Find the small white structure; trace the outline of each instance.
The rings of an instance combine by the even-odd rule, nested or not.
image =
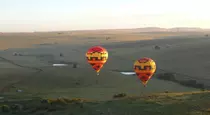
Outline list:
[[[68,66],[68,64],[53,64],[54,67],[59,67]]]
[[[120,72],[121,74],[126,75],[136,75],[136,73],[134,72]]]
[[[20,93],[24,91],[19,89],[15,91],[18,92]]]
[[[4,97],[0,97],[0,100],[4,99]]]
[[[166,44],[166,48],[170,48],[171,46],[172,45]]]

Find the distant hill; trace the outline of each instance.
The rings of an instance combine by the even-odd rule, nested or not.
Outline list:
[[[205,32],[209,31],[210,33],[210,29],[204,29],[197,27],[180,27],[168,28],[152,27],[145,27],[141,28],[133,28],[111,29],[98,29],[82,30],[71,30],[67,31],[69,30],[61,31],[34,31],[33,33],[55,33],[61,35],[68,33],[69,34],[73,34],[70,32],[76,33],[74,32],[78,33],[77,32],[81,33],[85,34],[83,33],[87,33],[94,32],[92,33],[99,32],[106,32],[111,33],[109,32],[113,33],[114,31],[114,33],[118,32],[116,33],[127,32]],[[0,36],[1,34],[10,33],[30,33],[32,32],[3,32],[5,33],[1,32],[0,31]]]
[[[160,32],[169,31],[165,28],[153,27],[147,27],[143,28],[138,28],[134,30],[138,30],[140,32]]]
[[[184,31],[182,32],[187,31],[204,31],[204,29],[200,28],[195,28],[181,27],[177,27],[175,28],[170,28],[169,31]]]
[[[140,32],[185,32],[194,31],[198,32],[203,31],[210,31],[210,29],[206,29],[198,28],[194,27],[196,28],[182,27],[169,28],[165,28],[153,27],[146,27],[144,28],[137,28],[134,30],[138,30]]]
[[[127,28],[123,29],[104,29],[88,30],[76,30],[73,32],[77,32],[75,31],[80,32],[200,32],[204,31],[202,32],[206,31],[204,32],[209,31],[210,33],[210,29],[204,29],[196,27],[180,27],[168,28],[152,27],[145,27],[143,28],[135,28],[125,29]]]

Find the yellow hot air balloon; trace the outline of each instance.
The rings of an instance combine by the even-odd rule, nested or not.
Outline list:
[[[149,58],[143,57],[145,58],[140,58],[140,59],[135,61],[134,66],[134,70],[139,79],[143,82],[142,83],[144,86],[145,87],[147,83],[151,78],[156,70],[156,65],[155,61],[150,58]]]
[[[108,58],[108,53],[106,49],[100,46],[95,46],[93,47],[92,47],[87,51],[86,56],[88,62],[97,73],[98,76],[99,74],[99,73],[105,63],[107,62]]]

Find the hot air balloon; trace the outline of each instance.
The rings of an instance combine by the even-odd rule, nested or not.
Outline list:
[[[136,74],[141,81],[144,86],[145,87],[147,83],[151,78],[156,70],[156,65],[154,61],[152,59],[144,57],[145,58],[140,58],[140,59],[135,61],[134,66],[134,70]]]
[[[95,46],[93,47],[92,47],[87,51],[86,56],[88,62],[97,73],[98,76],[99,74],[99,73],[103,66],[107,61],[108,57],[108,53],[106,49],[100,46]]]

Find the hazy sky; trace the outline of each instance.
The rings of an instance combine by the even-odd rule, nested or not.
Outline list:
[[[210,28],[210,16],[209,12],[210,0],[0,0],[0,32],[35,31],[47,31],[64,30],[87,29],[96,29],[119,28],[127,28],[146,27],[150,27],[152,26],[169,28],[172,27],[193,27]]]

